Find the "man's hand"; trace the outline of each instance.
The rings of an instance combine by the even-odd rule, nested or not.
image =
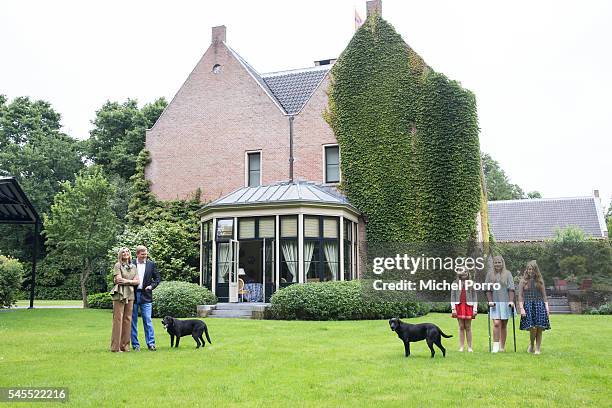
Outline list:
[[[117,276],[115,279],[116,283],[119,284],[124,284],[126,281],[127,280],[121,277],[122,276]]]
[[[508,304],[510,308],[514,309],[515,307],[515,306],[514,302],[509,302]]]
[[[488,302],[488,306],[490,307],[494,307],[495,305],[495,303],[493,302]]]
[[[524,308],[521,308],[520,313],[522,317],[525,317],[526,316],[526,312]]]
[[[150,291],[152,291],[152,286],[150,285],[146,287],[145,290]]]

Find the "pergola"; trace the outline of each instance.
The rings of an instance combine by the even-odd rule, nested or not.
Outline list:
[[[30,300],[30,308],[33,308],[35,285],[36,265],[38,254],[38,239],[40,231],[41,221],[40,217],[22,189],[14,177],[0,177],[0,224],[13,224],[32,225],[34,230],[33,249],[31,277]]]

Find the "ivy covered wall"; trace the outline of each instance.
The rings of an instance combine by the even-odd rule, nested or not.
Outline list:
[[[483,197],[475,95],[440,73],[433,71],[403,40],[393,27],[377,14],[372,14],[354,36],[332,69],[328,111],[325,115],[337,138],[341,152],[342,188],[349,200],[361,210],[367,218],[366,232],[369,242],[459,242],[476,238],[477,216],[482,207],[481,217],[484,231],[489,231],[486,219],[486,197]]]

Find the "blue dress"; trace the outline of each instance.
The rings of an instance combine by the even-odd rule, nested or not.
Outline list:
[[[547,330],[551,328],[548,315],[545,304],[546,294],[539,290],[533,279],[530,279],[524,289],[523,283],[520,284],[520,299],[522,300],[526,315],[521,317],[520,326],[520,330],[528,330],[535,327]]]
[[[501,285],[499,289],[491,291],[492,297],[492,301],[496,304],[489,309],[489,317],[493,320],[507,320],[512,318],[515,311],[509,307],[509,292],[515,290],[514,282],[511,273],[505,273],[505,279],[501,279],[499,283]],[[494,276],[495,272],[487,274],[485,281],[487,283],[495,283]]]

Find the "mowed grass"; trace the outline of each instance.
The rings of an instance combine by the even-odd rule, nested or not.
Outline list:
[[[551,316],[553,330],[544,333],[543,354],[538,356],[526,354],[528,334],[517,331],[518,353],[488,354],[487,319],[480,315],[474,325],[475,353],[459,353],[455,321],[445,314],[431,314],[409,322],[434,322],[454,338],[444,340],[448,353],[445,359],[440,352],[432,360],[425,342],[413,343],[411,357],[405,359],[401,342],[384,321],[328,322],[268,321],[221,319],[206,319],[213,344],[197,351],[192,337],[183,338],[180,349],[169,349],[169,338],[158,319],[154,319],[158,352],[109,353],[111,312],[102,310],[34,310],[0,311],[0,387],[69,387],[71,406],[201,406],[213,407],[338,406],[500,406],[610,406],[612,380],[611,361],[612,318],[608,316]]]

